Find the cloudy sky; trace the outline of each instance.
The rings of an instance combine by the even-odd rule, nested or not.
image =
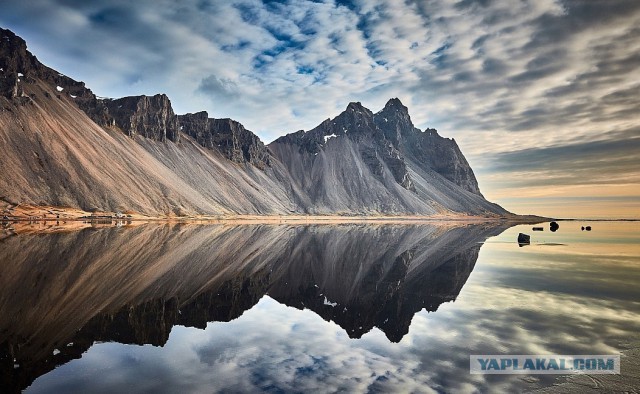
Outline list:
[[[44,63],[86,84],[98,95],[112,97],[167,92],[177,113],[207,110],[212,117],[233,117],[268,142],[285,133],[312,128],[326,118],[338,115],[350,101],[360,101],[375,112],[391,97],[399,97],[408,108],[417,128],[436,127],[442,136],[455,137],[476,172],[486,197],[515,212],[559,216],[600,217],[640,217],[640,0],[471,0],[449,1],[421,0],[330,0],[302,1],[207,0],[169,1],[3,0],[0,24],[26,39],[30,50]]]

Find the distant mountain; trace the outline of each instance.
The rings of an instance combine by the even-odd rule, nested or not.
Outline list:
[[[234,120],[209,118],[206,112],[176,116],[165,94],[110,99],[98,97],[85,85],[43,65],[27,49],[25,41],[8,30],[0,29],[0,147],[3,153],[0,163],[0,199],[12,204],[22,203],[73,207],[85,210],[132,211],[144,214],[178,216],[201,214],[392,214],[396,215],[469,214],[488,216],[510,216],[502,207],[484,200],[472,170],[455,142],[439,136],[435,130],[420,131],[413,126],[407,108],[397,99],[390,100],[383,110],[375,114],[358,103],[350,103],[345,112],[309,131],[301,131],[281,137],[267,146],[253,133]]]

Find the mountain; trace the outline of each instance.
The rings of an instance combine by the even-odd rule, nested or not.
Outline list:
[[[0,163],[0,198],[14,205],[20,203],[73,207],[86,210],[133,211],[151,215],[224,214],[286,214],[296,210],[290,201],[288,187],[282,180],[284,171],[278,164],[260,168],[247,161],[233,162],[228,159],[230,150],[206,148],[181,130],[168,98],[164,95],[129,97],[114,100],[98,98],[80,82],[75,81],[41,64],[27,51],[25,42],[7,30],[0,30],[0,146],[3,153]],[[236,132],[235,128],[227,126],[230,135]],[[237,139],[238,143],[250,143],[244,139]]]
[[[498,205],[486,201],[480,192],[473,172],[454,140],[441,137],[432,128],[423,132],[413,126],[407,108],[395,97],[390,100],[382,110],[375,114],[358,103],[350,103],[345,111],[333,119],[328,119],[310,131],[301,131],[278,138],[268,146],[275,156],[285,165],[297,189],[304,192],[298,197],[311,213],[355,212],[368,214],[390,212],[407,212],[428,215],[453,211],[482,215],[509,214]]]
[[[344,112],[309,131],[301,131],[284,136],[266,145],[253,133],[234,120],[210,118],[206,112],[178,115],[174,113],[169,98],[163,94],[112,99],[98,97],[85,85],[41,64],[27,49],[25,41],[8,30],[0,29],[0,147],[3,153],[0,163],[0,199],[10,206],[24,204],[78,208],[86,211],[131,212],[155,216],[220,215],[250,214],[259,215],[313,214],[414,215],[454,214],[492,216],[511,216],[502,207],[484,200],[472,170],[454,140],[441,137],[432,129],[421,131],[413,126],[407,108],[397,99],[390,100],[382,111],[375,114],[358,103],[351,103]]]

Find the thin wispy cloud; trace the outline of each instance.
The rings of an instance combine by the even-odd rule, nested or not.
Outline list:
[[[466,0],[437,2],[416,0],[391,2],[379,0],[321,1],[194,0],[190,1],[108,1],[38,0],[3,4],[0,23],[25,38],[31,50],[45,63],[85,83],[99,95],[108,96],[167,93],[178,113],[206,110],[214,117],[232,117],[260,135],[267,143],[280,135],[300,129],[310,129],[328,117],[337,115],[351,101],[359,101],[376,112],[391,97],[399,97],[408,107],[418,128],[437,127],[442,135],[454,137],[480,176],[480,184],[490,199],[495,190],[484,174],[507,174],[520,171],[524,162],[537,180],[544,179],[549,151],[557,153],[553,161],[557,169],[573,163],[560,160],[562,147],[573,154],[590,142],[599,148],[598,156],[622,157],[617,166],[610,161],[595,173],[603,176],[624,171],[633,183],[638,176],[638,160],[629,159],[627,142],[640,126],[640,3],[634,0],[589,1],[585,0]],[[598,178],[574,177],[592,185]],[[501,195],[510,187],[504,184],[494,195]]]

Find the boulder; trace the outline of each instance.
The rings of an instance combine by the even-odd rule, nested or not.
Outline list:
[[[553,232],[557,231],[559,228],[559,226],[557,222],[554,221],[550,223],[550,230]]]
[[[530,236],[526,234],[522,233],[519,233],[518,238],[517,240],[519,244],[529,244],[530,242]]]

